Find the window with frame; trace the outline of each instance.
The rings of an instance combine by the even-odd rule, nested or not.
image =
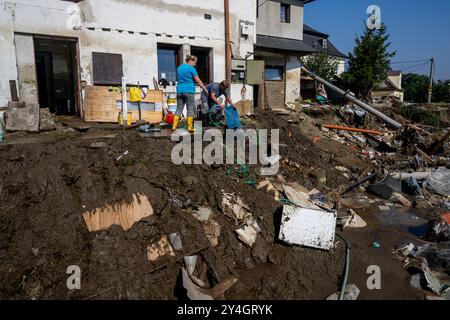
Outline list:
[[[268,81],[283,81],[284,77],[284,68],[280,66],[266,66],[265,69],[265,80]]]
[[[121,54],[117,54],[96,52],[92,52],[93,74],[93,81],[94,85],[121,85],[123,74],[123,63]]]
[[[158,68],[158,80],[164,79],[169,82],[177,82],[177,69],[180,64],[181,59],[180,58],[180,47],[172,45],[158,44],[157,48]]]
[[[281,3],[280,6],[280,22],[285,23],[290,23],[290,21],[291,9],[289,4],[285,4]]]

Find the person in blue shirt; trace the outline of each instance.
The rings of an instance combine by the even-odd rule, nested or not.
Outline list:
[[[194,127],[195,103],[195,90],[196,84],[202,88],[207,93],[207,89],[199,77],[196,68],[195,69],[198,59],[196,56],[191,55],[186,57],[186,63],[177,68],[177,109],[175,113],[172,130],[176,130],[185,105],[187,106],[187,116],[188,132],[195,132]]]
[[[230,98],[229,89],[231,84],[225,80],[220,83],[213,82],[206,86],[207,91],[204,91],[201,96],[203,120],[203,126],[209,126],[209,112],[211,108],[215,105],[222,109],[225,109],[225,105],[222,105],[218,99],[219,97],[224,96],[228,104],[235,108],[234,104]]]

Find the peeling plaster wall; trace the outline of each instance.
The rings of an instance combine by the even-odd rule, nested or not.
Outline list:
[[[27,103],[36,104],[38,103],[37,90],[37,84],[35,60],[34,47],[33,37],[28,35],[16,35],[15,38],[16,51],[19,95],[20,100],[24,101]]]
[[[286,77],[285,100],[286,103],[300,103],[300,98],[301,66],[300,59],[296,56],[288,56],[286,64]]]
[[[92,51],[118,53],[123,55],[124,75],[129,83],[153,84],[153,76],[157,77],[157,43],[178,44],[213,48],[214,81],[220,81],[225,78],[224,7],[224,0],[135,0],[131,1],[119,0],[86,0],[76,5],[80,8],[83,27],[79,30],[74,30],[66,26],[70,15],[67,9],[77,4],[68,1],[52,0],[14,0],[6,1],[0,0],[0,51],[2,58],[0,62],[0,107],[6,105],[10,99],[9,80],[18,80],[17,69],[16,49],[14,45],[14,34],[17,33],[77,38],[79,46],[81,80],[92,84]],[[253,52],[253,45],[255,41],[254,30],[256,19],[256,0],[230,0],[233,52],[234,58],[244,58],[248,52]],[[240,36],[240,22],[244,22],[253,27],[251,35],[247,38]],[[205,14],[211,15],[211,20],[205,19]]]
[[[9,80],[17,80],[17,75],[16,58],[13,33],[11,27],[12,21],[12,17],[9,6],[4,1],[0,1],[0,107],[6,107],[7,104],[11,99]]]

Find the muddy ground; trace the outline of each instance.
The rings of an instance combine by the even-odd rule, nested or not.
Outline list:
[[[232,275],[238,276],[238,282],[225,293],[224,299],[323,299],[338,290],[344,263],[344,244],[337,239],[335,248],[329,252],[287,245],[277,240],[281,206],[272,195],[227,175],[227,166],[212,165],[175,166],[170,159],[174,143],[165,138],[142,138],[135,131],[97,130],[93,128],[86,133],[70,132],[11,137],[12,144],[0,144],[0,299],[186,299],[180,277],[182,256],[197,254],[200,277],[211,287]],[[371,170],[371,163],[358,157],[355,150],[324,138],[310,117],[297,123],[287,123],[288,117],[265,113],[251,120],[261,128],[281,128],[281,159],[288,159],[299,166],[283,164],[279,171],[285,180],[328,194],[340,186],[350,183],[335,167],[345,165],[356,177]],[[356,284],[361,290],[360,299],[424,299],[424,293],[411,287],[409,274],[391,252],[399,244],[411,242],[412,236],[381,226],[373,216],[362,215],[369,227],[341,232],[351,244],[351,255],[349,283]],[[104,231],[88,232],[82,213],[105,205],[132,201],[135,193],[146,194],[156,213],[140,221],[127,231],[118,226],[113,226]],[[221,205],[223,191],[236,193],[247,203],[262,230],[251,249],[239,240],[234,231],[238,226],[235,221],[223,213]],[[175,231],[181,235],[184,250],[174,258],[164,258],[151,264],[147,258],[147,246]],[[210,206],[221,229],[218,247],[211,247],[201,223],[191,215],[196,206]],[[380,266],[382,273],[382,290],[368,290],[366,284],[368,277],[366,270],[371,264]],[[74,264],[81,268],[81,290],[67,290],[67,268]],[[190,200],[187,206],[182,207],[170,200],[174,195]],[[370,245],[377,240],[382,248],[376,249]],[[130,152],[120,161],[115,160],[125,151]]]

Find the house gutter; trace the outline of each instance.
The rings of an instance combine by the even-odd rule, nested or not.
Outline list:
[[[226,79],[230,84],[231,82],[231,50],[230,29],[230,15],[229,4],[229,0],[224,0],[225,23],[225,45],[226,71]]]

